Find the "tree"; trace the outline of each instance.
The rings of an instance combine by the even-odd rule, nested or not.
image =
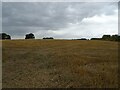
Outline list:
[[[91,40],[101,40],[101,38],[91,38]]]
[[[86,38],[82,38],[80,39],[76,39],[79,40],[88,40]]]
[[[118,35],[112,35],[111,40],[114,41],[120,41],[120,36]]]
[[[9,35],[7,35],[6,39],[11,39],[11,36]]]
[[[118,35],[112,35],[111,40],[114,41],[118,41]]]
[[[35,38],[34,34],[30,33],[31,34],[26,34],[25,40],[26,39],[35,39]]]
[[[0,39],[11,39],[11,36],[5,33],[1,33],[0,35]]]
[[[55,39],[52,37],[45,37],[42,39]]]
[[[111,35],[103,35],[102,40],[110,40],[111,39]]]

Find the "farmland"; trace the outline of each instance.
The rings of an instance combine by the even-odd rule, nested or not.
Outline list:
[[[2,43],[2,87],[5,88],[106,88],[114,88],[118,87],[118,42],[109,41],[85,40],[33,40],[3,40]]]

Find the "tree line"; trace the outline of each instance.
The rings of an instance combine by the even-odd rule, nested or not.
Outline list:
[[[120,41],[120,36],[118,35],[103,35],[102,38],[92,38],[89,40],[101,40],[114,41]],[[7,39],[11,39],[11,36],[5,33],[1,33],[0,35],[0,39],[4,39],[2,40]],[[25,35],[25,39],[35,39],[35,35],[32,33],[27,34]],[[52,37],[45,37],[42,39],[55,39]],[[82,38],[80,39],[73,39],[76,40],[88,40],[90,39]]]
[[[5,33],[0,33],[0,39],[4,39],[3,40],[7,39],[11,39],[11,36]],[[25,35],[25,39],[35,39],[35,35],[32,33],[27,34]],[[55,39],[52,37],[45,37],[42,39]]]
[[[118,35],[103,35],[102,38],[91,38],[91,40],[100,40],[113,41],[120,41],[120,36]]]

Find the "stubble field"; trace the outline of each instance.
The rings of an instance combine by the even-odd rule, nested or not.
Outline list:
[[[3,40],[2,43],[2,87],[5,88],[117,88],[118,86],[118,42],[106,41],[91,41],[87,40],[83,41],[77,40]]]

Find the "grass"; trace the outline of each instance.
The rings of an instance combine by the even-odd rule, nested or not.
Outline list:
[[[3,69],[2,82],[3,88],[70,88],[74,87],[75,88],[117,88],[118,86],[118,42],[104,41],[93,41],[67,40],[3,40],[2,43],[2,71]]]

